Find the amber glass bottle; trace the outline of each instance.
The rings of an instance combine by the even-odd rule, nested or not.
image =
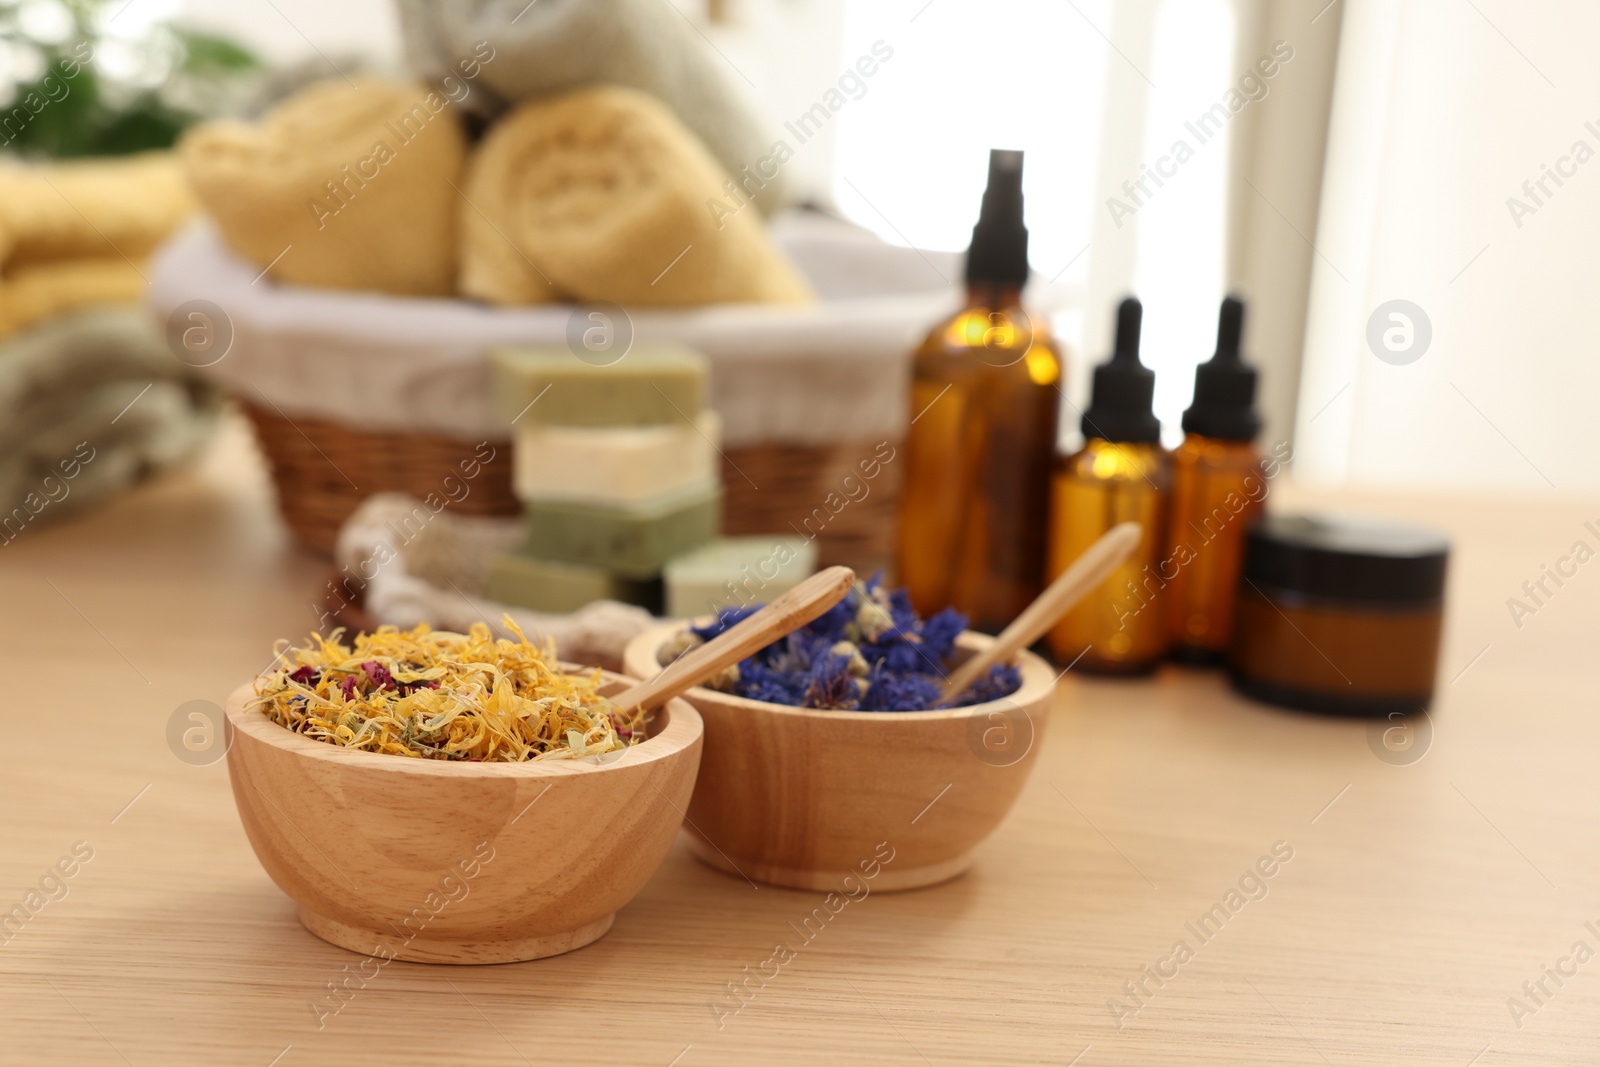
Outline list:
[[[967,298],[964,308],[929,334],[914,356],[909,427],[905,445],[906,478],[900,508],[896,576],[921,614],[952,606],[967,615],[973,628],[997,633],[1039,594],[1044,578],[1051,459],[1055,452],[1059,405],[1060,353],[1043,326],[1021,307],[1020,296],[1027,277],[1027,232],[1022,223],[1021,152],[991,152],[989,182],[966,265]]]
[[[1102,673],[1141,673],[1155,668],[1167,648],[1166,624],[1160,597],[1165,580],[1160,576],[1161,552],[1166,540],[1169,477],[1168,458],[1159,443],[1159,423],[1151,409],[1155,375],[1139,362],[1138,352],[1142,307],[1131,297],[1119,307],[1115,352],[1109,361],[1096,368],[1090,407],[1083,413],[1084,448],[1060,461],[1053,479],[1049,571],[1058,575],[1099,537],[1119,522],[1137,521],[1145,528],[1139,545],[1098,590],[1083,599],[1048,635],[1049,648],[1061,664],[1077,663],[1078,669]]]
[[[1220,663],[1225,656],[1232,634],[1237,590],[1247,531],[1259,514],[1268,488],[1254,441],[1262,422],[1254,406],[1257,374],[1239,355],[1245,305],[1231,295],[1222,304],[1215,355],[1197,368],[1194,402],[1183,416],[1185,440],[1173,454],[1172,504],[1167,556],[1173,576],[1164,597],[1173,657],[1193,663]]]

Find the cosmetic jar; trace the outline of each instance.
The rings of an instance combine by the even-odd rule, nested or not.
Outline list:
[[[1312,515],[1268,516],[1256,523],[1248,534],[1229,658],[1230,675],[1235,688],[1249,697],[1288,707],[1322,712],[1378,716],[1415,713],[1427,709],[1434,691],[1443,615],[1443,594],[1449,546],[1445,537],[1428,530],[1375,520]]]

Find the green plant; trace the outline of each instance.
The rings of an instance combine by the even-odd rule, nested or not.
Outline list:
[[[264,72],[260,60],[244,47],[221,37],[159,23],[139,33],[120,32],[115,23],[126,0],[0,0],[0,87],[0,151],[30,156],[67,157],[123,154],[170,146],[186,126],[234,107]]]

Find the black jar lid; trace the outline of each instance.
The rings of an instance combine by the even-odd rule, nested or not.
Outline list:
[[[1266,593],[1274,589],[1330,600],[1373,603],[1418,604],[1437,602],[1442,598],[1449,547],[1447,539],[1431,530],[1374,519],[1322,515],[1267,515],[1253,525],[1249,533],[1242,576]]]

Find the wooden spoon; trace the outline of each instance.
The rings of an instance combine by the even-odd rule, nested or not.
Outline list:
[[[762,609],[705,644],[690,650],[651,680],[632,687],[609,699],[620,708],[649,712],[756,651],[812,621],[843,599],[857,581],[854,572],[849,567],[835,566],[819,572],[774,599]]]
[[[1107,531],[1046,588],[998,637],[988,649],[970,658],[945,681],[945,703],[962,694],[995,665],[1009,660],[1016,652],[1037,640],[1086,595],[1099,586],[1134,549],[1142,536],[1142,526],[1135,522],[1124,522]]]

